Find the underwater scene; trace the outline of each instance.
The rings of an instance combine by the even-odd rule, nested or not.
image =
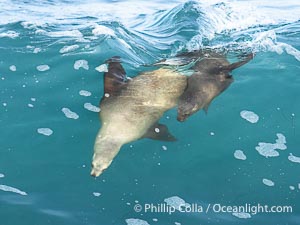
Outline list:
[[[279,1],[255,0],[201,0],[197,1],[177,0],[164,1],[126,0],[0,0],[0,225],[206,225],[300,225],[300,33],[300,2],[296,0]]]

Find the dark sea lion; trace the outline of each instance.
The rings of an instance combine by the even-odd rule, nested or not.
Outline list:
[[[164,112],[176,106],[179,98],[186,87],[187,82],[187,78],[179,73],[172,69],[162,68],[152,71],[143,73],[131,79],[127,79],[125,71],[120,62],[120,58],[114,57],[108,61],[108,71],[104,75],[104,95],[100,103],[100,118],[102,125],[97,135],[94,146],[94,152],[91,175],[98,177],[105,169],[109,167],[112,161],[119,151],[122,145],[145,137],[155,139],[166,141],[174,141],[175,139],[168,131],[167,126],[157,123]]]
[[[219,95],[230,86],[233,81],[233,77],[230,74],[231,71],[247,63],[253,58],[253,54],[246,55],[243,60],[235,63],[230,63],[224,55],[214,52],[208,52],[196,51],[198,52],[185,53],[177,57],[182,58],[185,62],[187,59],[194,60],[194,65],[190,68],[194,71],[192,75],[188,77],[187,86],[184,92],[179,99],[177,121],[184,121],[193,114],[202,109],[203,109],[207,112],[209,106],[213,99]]]

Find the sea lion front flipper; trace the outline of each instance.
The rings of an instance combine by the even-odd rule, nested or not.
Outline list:
[[[107,64],[108,62],[108,72],[105,72],[104,75],[104,94],[108,94],[114,96],[112,95],[117,95],[122,87],[126,84],[127,80],[126,77],[126,73],[120,62],[121,62],[120,57],[116,56],[115,56],[106,61]]]
[[[168,127],[165,125],[157,123],[154,124],[154,125],[149,128],[149,129],[143,137],[146,138],[154,139],[155,140],[168,141],[170,142],[178,140],[169,132],[169,131]]]

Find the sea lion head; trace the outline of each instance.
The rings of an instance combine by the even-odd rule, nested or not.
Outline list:
[[[120,149],[121,145],[116,143],[115,142],[103,139],[102,138],[97,136],[96,141],[94,148],[94,153],[93,157],[92,164],[91,176],[97,177],[101,175],[111,164],[114,158],[118,153]]]
[[[99,154],[95,153],[93,157],[92,165],[91,176],[97,177],[101,175],[110,165],[112,162],[113,161],[101,156],[101,154]]]

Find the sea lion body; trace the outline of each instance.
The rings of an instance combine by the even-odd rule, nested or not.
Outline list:
[[[186,77],[175,71],[170,69],[161,68],[150,72],[142,73],[128,82],[118,95],[105,95],[102,100],[100,106],[100,119],[102,122],[102,126],[97,136],[94,147],[93,168],[91,174],[98,177],[111,163],[113,159],[119,151],[122,145],[139,139],[146,136],[147,138],[147,132],[154,133],[167,132],[166,128],[161,125],[157,124],[158,120],[160,119],[164,112],[176,106],[180,95],[182,94],[186,86]],[[155,123],[158,127],[153,127]],[[149,131],[151,127],[154,129]],[[165,133],[164,135],[169,135]]]

